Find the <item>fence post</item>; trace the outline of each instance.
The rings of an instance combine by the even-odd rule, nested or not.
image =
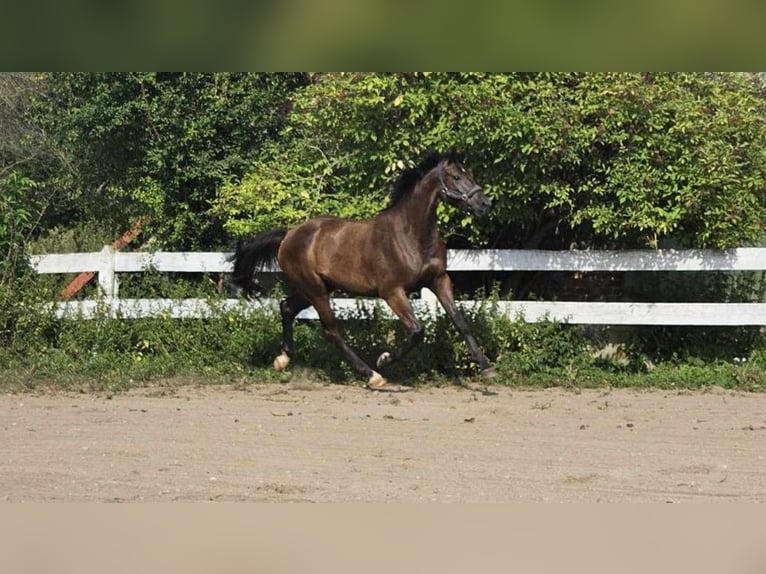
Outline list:
[[[110,245],[105,245],[100,252],[100,261],[98,275],[98,282],[101,292],[107,303],[111,307],[112,302],[116,299],[118,291],[118,282],[115,273],[115,248]]]

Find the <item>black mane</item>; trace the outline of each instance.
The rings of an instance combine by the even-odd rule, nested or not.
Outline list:
[[[456,151],[452,150],[446,153],[441,153],[432,151],[428,152],[417,166],[406,169],[402,172],[393,184],[390,195],[391,199],[389,208],[394,206],[404,197],[415,188],[417,184],[425,175],[439,164],[443,160],[448,160],[452,163],[456,163],[461,161],[459,155]]]

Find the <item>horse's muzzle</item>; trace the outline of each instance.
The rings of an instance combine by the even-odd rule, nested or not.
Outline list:
[[[478,186],[470,191],[468,195],[468,205],[472,213],[477,217],[483,217],[490,210],[492,203],[491,201],[482,191]]]

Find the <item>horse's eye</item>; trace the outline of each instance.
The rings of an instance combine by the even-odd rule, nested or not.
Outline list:
[[[456,181],[460,180],[461,178],[461,176],[459,175],[453,175],[453,179]]]

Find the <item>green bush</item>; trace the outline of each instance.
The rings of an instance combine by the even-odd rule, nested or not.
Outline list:
[[[115,233],[122,233],[138,217],[145,218],[144,231],[167,245],[184,248],[224,244],[219,220],[209,217],[209,205],[219,187],[229,179],[240,177],[280,131],[291,92],[306,83],[303,73],[120,73],[50,73],[41,75],[41,93],[32,109],[34,123],[52,139],[70,171],[64,179],[61,168],[43,180],[46,186],[60,189],[65,200],[53,213],[57,221],[69,226],[85,219],[102,222]]]
[[[248,235],[324,213],[367,218],[386,204],[385,192],[396,174],[428,148],[464,150],[468,164],[495,204],[482,226],[471,225],[465,214],[447,208],[440,212],[441,223],[448,240],[500,247],[566,249],[574,245],[599,248],[656,247],[668,238],[685,247],[740,247],[761,240],[766,204],[762,191],[766,175],[764,113],[766,106],[760,81],[746,74],[660,73],[324,73],[312,75],[310,83],[291,94],[292,105],[279,138],[251,166],[247,174],[219,189],[213,208],[227,230],[236,235]]]

